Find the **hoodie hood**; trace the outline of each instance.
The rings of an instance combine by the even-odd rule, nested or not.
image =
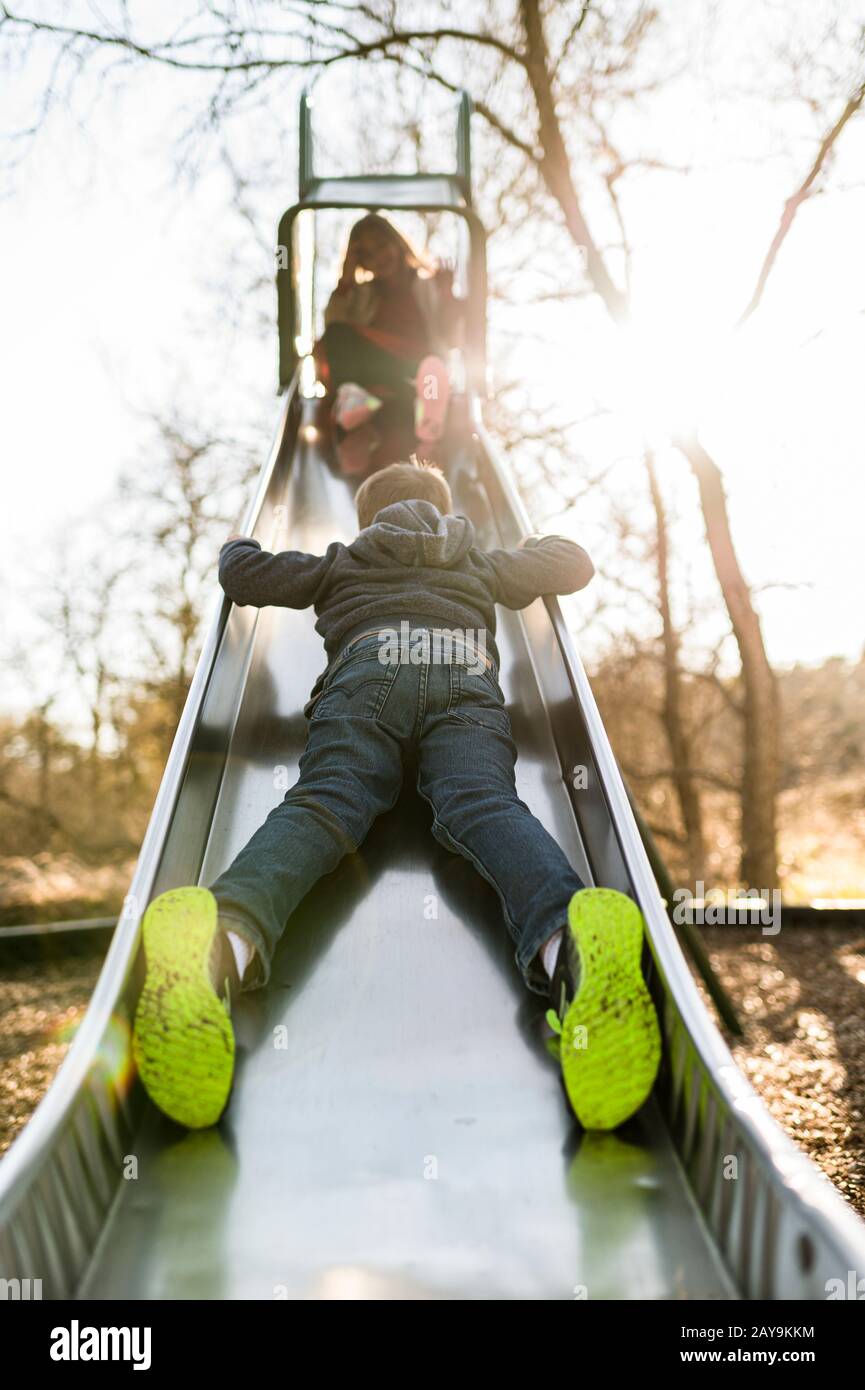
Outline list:
[[[443,515],[429,502],[419,499],[394,503],[380,510],[372,524],[361,532],[349,548],[350,554],[369,563],[395,563],[411,567],[447,568],[461,561],[474,544],[475,534],[473,525],[467,517],[456,515]]]

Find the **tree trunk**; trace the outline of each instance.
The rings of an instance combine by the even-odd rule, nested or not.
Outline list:
[[[525,64],[538,115],[541,154],[539,169],[545,183],[561,209],[568,230],[574,242],[585,253],[587,269],[592,282],[614,320],[619,323],[626,322],[628,307],[626,296],[619,290],[608,273],[601,253],[586,223],[571,172],[570,162],[556,109],[545,34],[538,0],[520,0],[520,11],[525,37]]]
[[[760,624],[733,545],[722,477],[716,464],[695,438],[676,441],[697,478],[707,534],[718,580],[740,651],[744,692],[744,767],[741,810],[742,862],[741,871],[745,884],[766,889],[777,884],[776,807],[778,765],[777,686],[768,660]],[[615,323],[626,324],[629,311],[628,299],[612,281],[583,215],[558,115],[539,0],[520,0],[520,14],[525,40],[525,66],[538,114],[538,135],[541,147],[539,169],[546,185],[559,206],[572,239],[585,252],[587,270],[595,288]]]
[[[669,591],[669,550],[665,509],[651,453],[646,452],[646,465],[656,522],[659,605],[662,620],[664,661],[664,695],[663,720],[671,752],[673,783],[678,800],[686,839],[689,877],[694,885],[705,876],[705,847],[699,791],[692,772],[693,758],[690,738],[682,715],[682,684],[679,657],[679,637],[672,620]]]
[[[778,788],[779,741],[777,681],[767,656],[760,623],[734,550],[721,472],[695,436],[676,440],[696,476],[713,562],[738,645],[742,665],[744,746],[741,798],[741,875],[745,886],[770,890],[777,886],[776,801]]]

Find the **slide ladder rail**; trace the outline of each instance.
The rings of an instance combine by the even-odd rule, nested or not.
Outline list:
[[[298,201],[281,216],[278,232],[277,293],[280,390],[285,387],[295,374],[300,358],[310,350],[305,323],[301,325],[301,296],[298,282],[301,275],[311,281],[311,266],[304,266],[299,234],[301,214],[312,216],[317,210],[353,210],[374,212],[384,208],[418,212],[450,212],[466,224],[469,248],[468,298],[465,308],[465,354],[468,379],[478,395],[486,395],[486,303],[487,299],[486,232],[472,204],[470,123],[472,106],[468,93],[460,92],[457,113],[455,171],[443,173],[381,174],[354,176],[318,176],[314,171],[312,101],[306,92],[300,99],[298,135]]]

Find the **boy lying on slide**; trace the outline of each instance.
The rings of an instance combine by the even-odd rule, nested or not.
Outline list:
[[[238,991],[266,985],[274,952],[288,918],[315,882],[361,845],[374,820],[397,802],[406,754],[416,756],[418,792],[432,805],[434,837],[469,860],[497,891],[522,977],[530,990],[549,996],[561,1028],[560,1057],[566,1090],[577,1117],[586,1128],[611,1129],[636,1112],[651,1090],[661,1053],[657,1017],[641,975],[642,917],[635,903],[617,891],[584,887],[560,848],[517,795],[514,772],[516,751],[497,675],[495,604],[519,610],[545,594],[567,594],[585,587],[594,571],[584,549],[563,537],[528,538],[516,550],[478,550],[471,521],[453,512],[449,485],[436,467],[400,462],[372,475],[356,493],[360,533],[349,546],[333,542],[322,557],[295,551],[269,554],[252,538],[231,538],[220,551],[219,578],[226,593],[237,605],[314,607],[329,661],[305,708],[310,728],[297,782],[211,888],[187,887],[165,892],[148,907],[143,924],[146,976],[135,1019],[133,1050],[141,1078],[151,1098],[168,1116],[193,1129],[217,1122],[231,1090],[234,1061],[230,1000]]]

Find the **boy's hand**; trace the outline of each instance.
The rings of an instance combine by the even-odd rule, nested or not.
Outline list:
[[[228,536],[223,544],[227,544],[234,540],[241,539],[248,539],[243,534],[239,533],[235,533]]]

